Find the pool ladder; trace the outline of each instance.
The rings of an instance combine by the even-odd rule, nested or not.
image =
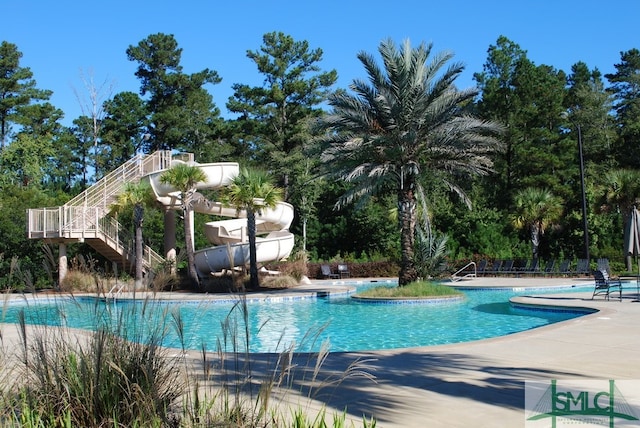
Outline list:
[[[115,301],[117,297],[122,295],[126,285],[125,281],[120,284],[116,283],[109,291],[106,295],[107,298],[112,299]]]
[[[453,282],[457,282],[464,279],[473,278],[477,277],[477,267],[475,262],[472,261],[468,263],[463,267],[451,275],[451,279]],[[473,266],[473,271],[466,274],[462,276],[457,275],[467,270],[470,266]]]

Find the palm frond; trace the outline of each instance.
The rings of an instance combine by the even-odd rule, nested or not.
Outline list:
[[[446,245],[449,238],[445,235],[440,235],[433,233],[429,227],[425,225],[425,227],[418,227],[416,231],[416,240],[414,254],[414,261],[418,274],[422,278],[428,278],[439,277],[447,268],[447,259],[448,251]]]

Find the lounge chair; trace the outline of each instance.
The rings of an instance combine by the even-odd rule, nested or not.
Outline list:
[[[513,268],[513,270],[519,273],[524,272],[529,269],[529,265],[530,263],[531,262],[526,259],[519,259],[515,261]]]
[[[345,264],[338,264],[337,268],[339,277],[342,278],[346,278],[350,277],[350,274],[348,266]]]
[[[606,270],[597,270],[593,272],[595,283],[594,291],[592,297],[592,301],[596,295],[604,295],[608,301],[611,293],[611,292],[617,290],[619,293],[619,298],[622,302],[622,284],[619,278],[610,278]]]
[[[588,259],[578,259],[577,261],[576,268],[576,272],[574,272],[578,275],[590,275],[591,271],[590,267],[590,263]]]
[[[525,274],[534,275],[538,273],[539,273],[539,259],[530,259],[524,268],[520,270],[520,274]]]
[[[485,274],[487,266],[488,266],[488,261],[485,259],[481,259],[476,266],[476,274],[477,276],[481,276]]]
[[[608,272],[610,272],[610,269],[609,262],[608,258],[599,258],[597,261],[597,270],[604,270]]]
[[[571,275],[571,264],[570,260],[564,260],[560,265],[558,270],[558,274],[563,276],[567,276]]]
[[[496,275],[500,272],[503,261],[501,260],[495,260],[492,265],[491,268],[485,270],[486,275],[487,274]]]
[[[554,274],[555,266],[555,260],[552,259],[552,260],[547,261],[547,262],[542,273],[545,275],[550,275]]]
[[[505,275],[514,274],[515,274],[514,265],[514,260],[506,260],[502,265],[498,273]]]
[[[325,264],[321,265],[321,272],[324,279],[335,279],[340,278],[340,275],[332,272],[330,267],[331,266]]]

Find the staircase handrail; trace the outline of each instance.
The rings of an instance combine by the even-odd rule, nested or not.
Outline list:
[[[128,260],[135,259],[135,239],[131,233],[118,222],[115,218],[108,216],[104,217],[98,222],[100,226],[96,231],[113,239],[116,234],[117,244],[122,250],[123,257],[127,258]],[[143,245],[143,265],[147,268],[152,269],[163,262],[164,258],[158,254],[151,248],[147,245]],[[115,233],[111,232],[109,231],[115,231]]]
[[[164,169],[169,168],[173,157],[171,151],[164,150],[155,152],[149,155],[138,154],[128,161],[106,175],[96,183],[67,202],[65,205],[72,206],[99,206],[106,210],[109,204],[113,202],[122,189],[125,183],[129,181],[137,181],[144,175]]]

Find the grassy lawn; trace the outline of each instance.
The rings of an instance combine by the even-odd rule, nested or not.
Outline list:
[[[428,281],[418,281],[402,287],[388,287],[382,286],[369,289],[357,294],[358,297],[393,298],[400,298],[405,297],[410,298],[429,297],[450,296],[461,295],[463,293],[451,287],[437,283]]]

